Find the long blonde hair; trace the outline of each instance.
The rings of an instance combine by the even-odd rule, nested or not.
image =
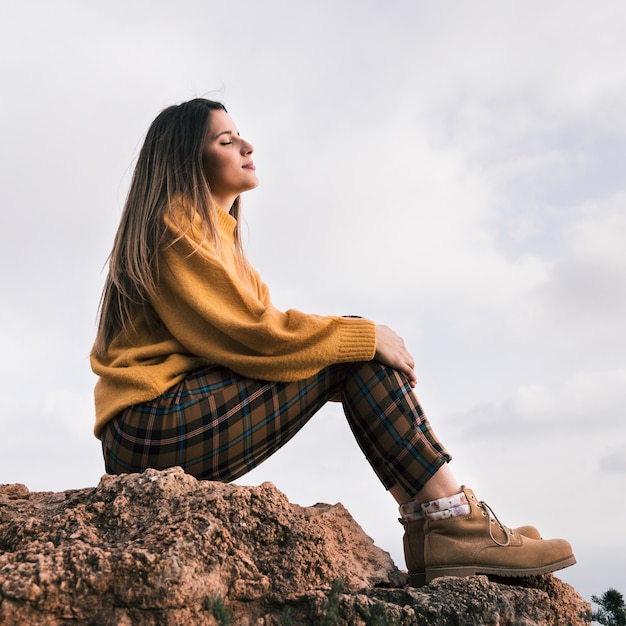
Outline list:
[[[211,110],[226,110],[222,103],[200,98],[164,109],[150,126],[139,154],[109,261],[109,269],[100,303],[98,329],[94,347],[95,355],[104,357],[112,340],[120,333],[132,329],[135,316],[141,311],[151,325],[158,322],[150,302],[157,297],[159,247],[164,244],[166,230],[164,216],[177,219],[171,208],[173,199],[181,196],[189,200],[185,205],[188,211],[200,215],[205,229],[204,236],[210,238],[217,246],[216,210],[203,166],[203,147],[210,124]],[[242,244],[239,224],[240,202],[238,197],[230,211],[237,222],[235,236],[236,252],[242,269],[247,267]],[[186,215],[190,222],[194,215]]]

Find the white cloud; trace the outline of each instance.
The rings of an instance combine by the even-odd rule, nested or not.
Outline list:
[[[55,424],[56,428],[77,439],[88,438],[90,442],[94,435],[85,427],[87,421],[86,416],[94,416],[93,395],[92,390],[88,389],[77,390],[73,389],[52,389],[45,396],[43,410],[46,419]]]
[[[618,449],[615,445],[609,446],[615,450],[604,457],[600,459],[600,468],[605,472],[615,472],[623,474],[626,474],[626,439],[625,437]]]
[[[278,305],[330,313],[360,313],[394,326],[407,338],[419,363],[420,392],[464,479],[485,490],[498,513],[524,515],[514,486],[523,483],[534,496],[527,513],[556,534],[565,529],[581,539],[583,555],[590,555],[587,516],[568,514],[583,493],[605,498],[623,490],[623,427],[626,294],[626,231],[622,164],[626,155],[626,5],[615,0],[592,6],[582,1],[531,2],[337,2],[325,0],[309,5],[277,0],[214,5],[187,0],[174,13],[165,2],[86,4],[71,0],[65,3],[13,4],[0,21],[0,68],[7,97],[1,101],[0,199],[5,237],[0,247],[2,382],[0,480],[17,480],[35,488],[60,490],[97,479],[103,467],[96,439],[90,440],[93,417],[88,360],[104,262],[111,247],[133,159],[152,117],[168,104],[206,93],[225,99],[243,134],[254,143],[261,187],[245,200],[252,258],[270,284]],[[276,479],[294,500],[342,500],[400,562],[394,506],[378,487],[350,436],[329,412],[294,441],[292,449],[258,470],[250,479]],[[585,570],[596,574],[597,592],[620,581],[605,579],[610,567],[585,560]],[[602,520],[601,533],[617,542],[625,512],[619,508],[612,522]],[[333,462],[319,462],[317,453],[330,431],[337,436]],[[314,451],[308,463],[302,462],[304,449]]]
[[[535,383],[519,387],[512,396],[497,404],[488,404],[474,407],[465,412],[454,415],[450,418],[463,435],[475,439],[498,440],[508,428],[516,432],[516,438],[523,440],[546,436],[551,438],[557,435],[576,439],[580,443],[592,436],[612,439],[623,434],[623,419],[622,408],[626,402],[626,367],[617,370],[576,372],[572,377],[558,384],[551,385]],[[595,458],[601,458],[598,451]]]
[[[557,346],[571,354],[578,353],[581,367],[585,354],[591,363],[598,364],[601,355],[615,365],[622,363],[626,339],[622,331],[623,321],[626,317],[626,248],[626,195],[622,191],[607,198],[600,198],[594,202],[575,207],[560,216],[559,248],[553,253],[555,257],[548,265],[548,277],[528,293],[527,309],[516,312],[512,327],[522,334],[530,328],[549,337],[552,345]]]

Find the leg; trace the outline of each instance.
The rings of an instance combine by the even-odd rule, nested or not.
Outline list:
[[[334,395],[340,392],[345,370],[339,365],[323,370],[309,379],[292,383],[276,383],[245,378],[225,368],[215,366],[193,373],[155,400],[130,407],[105,426],[102,437],[103,450],[107,472],[114,474],[142,471],[149,467],[159,469],[180,466],[199,479],[231,481],[243,475],[267,458],[293,437],[312,416]]]
[[[451,458],[435,435],[404,375],[376,361],[347,364],[347,376],[342,391],[342,402],[348,421],[358,443],[382,483],[401,504],[419,497],[426,499],[435,494],[439,494],[451,489],[455,494],[459,490],[446,463]]]
[[[529,576],[553,571],[573,564],[575,560],[568,543],[563,540],[540,540],[538,532],[533,527],[511,530],[499,522],[488,505],[478,501],[472,491],[458,485],[446,463],[450,458],[436,438],[409,386],[400,374],[375,362],[354,365],[343,389],[342,401],[352,429],[361,447],[381,480],[401,505],[405,529],[404,546],[410,584],[418,586],[439,576],[450,575],[462,576],[480,573],[502,576]]]
[[[412,507],[415,500],[420,502],[458,493],[460,488],[448,466],[449,456],[435,437],[419,404],[404,376],[398,372],[377,362],[372,362],[349,365],[350,375],[343,389],[342,400],[345,412],[356,439],[383,484],[400,505],[408,505],[409,509],[403,513],[401,520],[405,529],[403,540],[405,560],[409,574],[409,585],[422,586],[425,582],[424,545],[424,517],[420,508],[416,514]]]
[[[414,500],[420,503],[451,496],[460,492],[461,488],[459,484],[454,477],[448,464],[441,466],[433,476],[417,493],[413,498],[399,485],[392,486],[389,490],[394,499],[401,505]]]

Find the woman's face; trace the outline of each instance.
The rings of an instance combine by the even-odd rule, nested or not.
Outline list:
[[[224,110],[212,110],[210,114],[210,126],[205,140],[203,154],[203,162],[205,174],[209,183],[214,200],[226,211],[230,210],[235,200],[242,192],[255,188],[258,184],[258,180],[255,167],[251,157],[254,149],[252,145],[240,137],[235,125],[229,115]]]

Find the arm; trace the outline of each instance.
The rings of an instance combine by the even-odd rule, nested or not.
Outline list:
[[[272,380],[295,380],[308,377],[332,363],[373,359],[376,349],[376,332],[374,324],[369,320],[327,316],[310,315],[294,310],[281,312],[271,304],[267,290],[255,273],[251,287],[242,281],[233,265],[216,254],[209,244],[201,245],[185,236],[163,250],[158,289],[161,296],[153,305],[159,316],[172,335],[191,353],[202,357],[211,362],[222,364],[246,376]]]

